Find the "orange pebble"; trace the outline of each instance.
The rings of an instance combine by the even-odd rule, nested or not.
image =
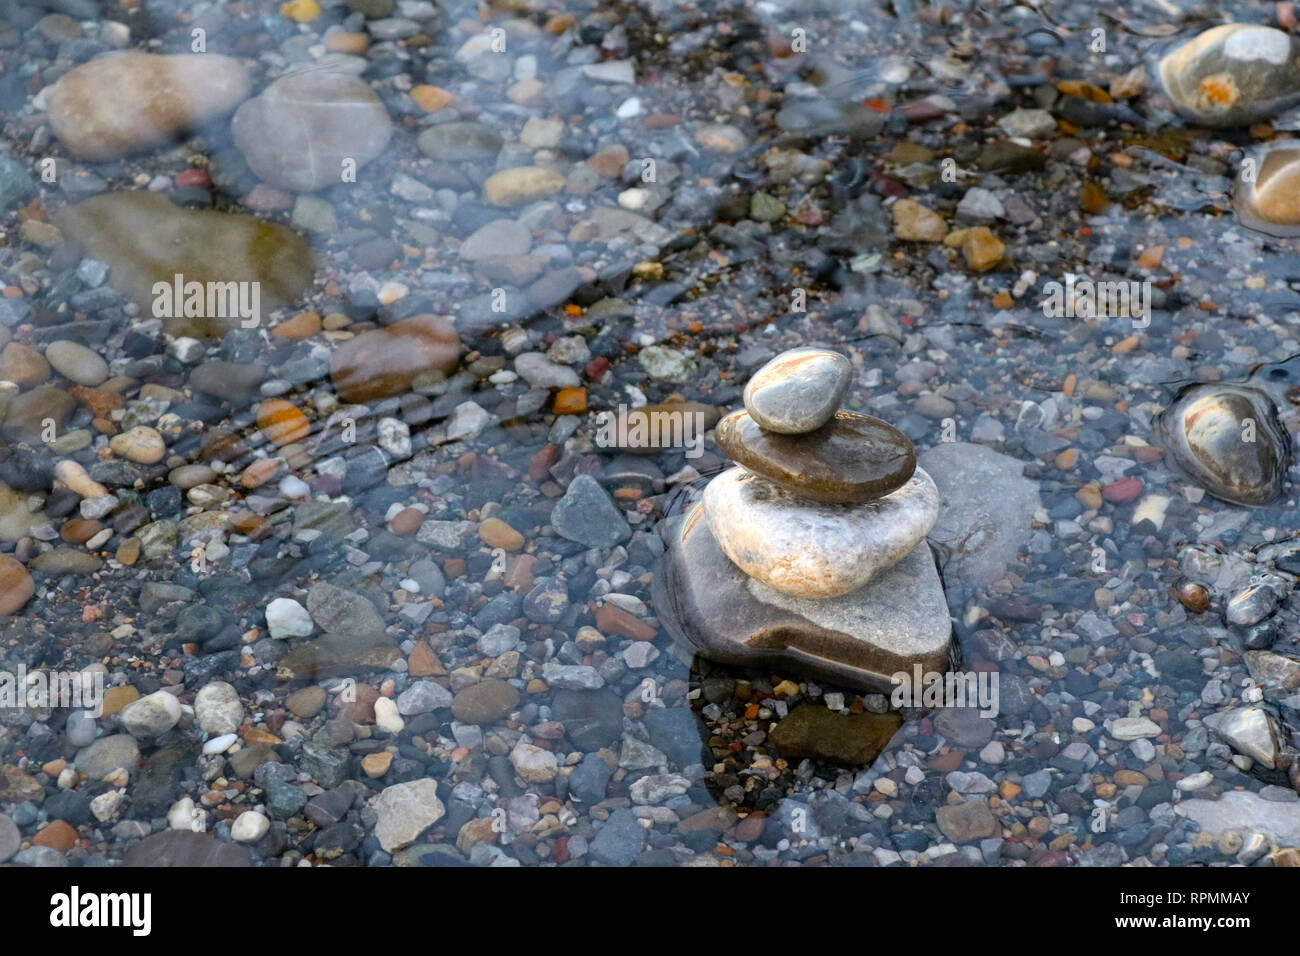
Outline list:
[[[1157,245],[1149,247],[1142,251],[1138,257],[1138,263],[1140,267],[1147,269],[1154,269],[1160,267],[1163,257],[1165,247],[1161,245]]]
[[[257,423],[268,439],[278,445],[287,445],[304,440],[310,433],[310,423],[304,414],[290,402],[280,399],[268,399],[259,406],[257,416]]]
[[[411,89],[410,94],[412,99],[421,110],[428,113],[437,112],[446,108],[452,104],[455,98],[453,94],[446,90],[432,85],[422,84]]]
[[[575,414],[587,411],[587,394],[585,389],[581,387],[568,387],[560,390],[555,396],[553,408],[554,413],[558,415]]]
[[[255,460],[241,472],[240,481],[242,486],[248,489],[254,489],[260,487],[269,481],[279,473],[282,464],[279,458],[265,458]]]

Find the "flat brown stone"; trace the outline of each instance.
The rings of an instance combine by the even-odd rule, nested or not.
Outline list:
[[[286,699],[285,706],[296,716],[306,719],[314,717],[325,705],[327,696],[325,690],[316,684],[296,691]]]
[[[411,676],[419,677],[440,676],[445,675],[445,670],[437,656],[426,640],[416,642],[407,660],[408,670]]]
[[[604,603],[595,610],[596,627],[603,633],[620,635],[634,640],[651,641],[657,635],[657,631],[625,610],[609,603]]]
[[[695,402],[670,402],[627,410],[622,417],[622,425],[614,431],[617,447],[622,451],[638,454],[658,454],[663,448],[680,446],[682,438],[690,439],[711,427],[719,420],[719,409],[713,406]],[[530,467],[530,475],[537,481],[546,475],[545,469],[540,469],[535,474]]]
[[[77,834],[75,829],[64,820],[55,820],[38,832],[32,839],[33,845],[47,847],[65,853],[75,845],[77,840]]]
[[[350,676],[361,670],[385,670],[403,656],[392,638],[384,633],[355,635],[335,632],[294,647],[282,660],[282,666],[289,668],[296,677],[313,680],[337,676]]]
[[[803,497],[826,503],[861,503],[885,496],[905,484],[915,471],[916,461],[912,444],[902,432],[880,419],[840,410],[829,423],[814,431],[797,435],[773,433],[762,429],[746,411],[736,411],[721,419],[714,434],[720,449],[737,463]]]
[[[871,764],[902,725],[901,716],[894,712],[883,713],[842,714],[815,703],[806,703],[795,708],[773,728],[769,735],[769,742],[782,754],[789,757],[833,760],[858,765]]]
[[[3,435],[8,438],[23,441],[40,442],[46,426],[46,419],[52,419],[59,430],[75,410],[75,402],[65,391],[53,385],[46,384],[17,395],[10,400],[4,414]]]
[[[397,395],[407,391],[418,374],[434,368],[448,374],[455,369],[460,356],[461,342],[452,323],[447,318],[431,315],[419,315],[360,335],[343,343],[332,355],[331,377],[339,396],[345,401],[363,403]]]

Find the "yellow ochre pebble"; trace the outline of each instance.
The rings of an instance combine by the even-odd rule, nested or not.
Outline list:
[[[313,0],[290,0],[279,7],[280,14],[299,23],[307,23],[317,18],[321,12],[321,7]]]

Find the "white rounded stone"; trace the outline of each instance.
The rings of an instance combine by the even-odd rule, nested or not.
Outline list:
[[[89,806],[92,813],[98,821],[103,822],[111,819],[123,802],[125,795],[122,790],[110,790],[92,799]]]
[[[182,712],[180,703],[174,695],[164,691],[157,691],[130,703],[120,711],[120,718],[125,729],[135,738],[150,738],[159,736],[171,729],[179,722]]]
[[[1255,24],[1233,23],[1214,26],[1170,51],[1158,64],[1156,69],[1162,88],[1177,113],[1198,124],[1215,127],[1242,126],[1274,116],[1300,102],[1300,81],[1296,68],[1300,47],[1292,36],[1280,30]]]
[[[703,508],[711,532],[726,556],[746,574],[780,592],[797,597],[826,598],[842,596],[863,586],[878,572],[893,566],[925,537],[938,515],[938,490],[928,474],[918,467],[910,481],[889,495],[858,505],[821,504],[803,499],[769,481],[738,467],[714,477],[704,493]]]
[[[199,725],[204,732],[212,736],[222,736],[236,732],[243,719],[243,706],[237,690],[227,682],[213,681],[200,690],[195,698],[194,709]]]
[[[374,709],[376,726],[390,734],[395,735],[400,733],[404,728],[404,721],[398,712],[397,704],[391,698],[381,697],[375,702]]]
[[[528,783],[544,783],[554,779],[558,771],[558,761],[554,753],[520,741],[510,753],[510,760],[518,775]]]
[[[267,605],[265,615],[270,636],[274,639],[287,639],[293,637],[305,637],[310,635],[315,627],[308,612],[298,601],[288,598],[276,598]]]
[[[232,746],[238,741],[238,735],[235,733],[228,733],[211,739],[205,742],[201,751],[206,755],[225,753]]]
[[[182,797],[173,804],[167,814],[168,828],[175,830],[193,830],[196,819],[200,818],[201,811],[197,809],[193,799],[189,797]]]
[[[231,837],[235,842],[244,843],[253,843],[258,841],[268,832],[270,824],[268,818],[258,811],[250,810],[240,815],[231,826]]]

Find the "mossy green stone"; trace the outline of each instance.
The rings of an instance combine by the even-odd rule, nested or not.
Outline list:
[[[55,221],[65,236],[81,243],[89,256],[109,264],[109,282],[117,291],[138,303],[146,316],[154,315],[154,283],[172,284],[179,273],[185,283],[258,283],[261,321],[273,310],[297,302],[311,285],[314,269],[312,252],[306,240],[286,227],[247,215],[178,207],[161,194],[132,191],[99,194],[67,209]],[[241,325],[240,315],[163,316],[165,329],[171,334],[216,338]]]
[[[856,765],[869,765],[883,751],[902,724],[901,716],[893,712],[883,713],[842,714],[820,705],[806,703],[792,710],[769,734],[769,742],[784,756],[798,759],[807,758],[831,760]]]

